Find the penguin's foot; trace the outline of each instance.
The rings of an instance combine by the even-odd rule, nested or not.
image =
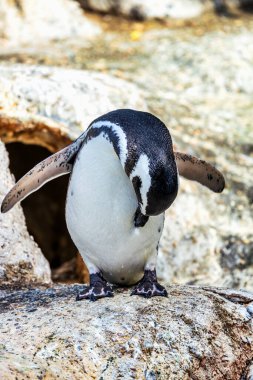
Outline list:
[[[138,295],[143,297],[148,298],[156,296],[162,296],[167,297],[168,294],[165,288],[157,282],[156,271],[154,270],[145,270],[144,275],[142,279],[133,290],[130,296],[134,295]]]
[[[104,279],[101,273],[90,274],[90,286],[88,286],[81,292],[77,295],[76,299],[77,301],[85,299],[89,299],[91,301],[95,301],[101,298],[108,297],[113,297],[113,289],[111,285]]]

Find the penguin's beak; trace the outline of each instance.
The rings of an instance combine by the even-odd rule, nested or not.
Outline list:
[[[139,205],[135,213],[134,219],[134,223],[135,227],[139,228],[140,227],[144,227],[147,222],[149,218],[149,216],[142,214],[140,207]]]

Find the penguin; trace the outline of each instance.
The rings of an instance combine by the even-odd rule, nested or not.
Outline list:
[[[174,152],[170,132],[163,122],[151,113],[128,109],[118,109],[101,116],[94,120],[84,132],[73,143],[39,163],[20,179],[4,198],[1,207],[1,213],[7,212],[17,203],[52,179],[70,173],[70,177],[66,201],[66,221],[68,230],[88,269],[90,277],[90,285],[85,287],[77,296],[77,300],[87,299],[94,301],[100,298],[113,296],[113,286],[134,286],[131,294],[149,298],[155,296],[167,296],[167,290],[157,281],[156,268],[157,251],[164,223],[164,214],[178,196],[179,175],[198,182],[213,191],[219,193],[223,191],[225,184],[223,175],[209,163],[187,154]]]

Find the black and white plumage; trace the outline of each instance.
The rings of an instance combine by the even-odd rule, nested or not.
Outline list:
[[[94,120],[85,132],[72,144],[38,164],[20,180],[6,196],[2,204],[1,211],[6,212],[18,202],[50,180],[61,175],[71,172],[66,203],[66,220],[69,232],[88,268],[90,275],[90,284],[77,299],[88,298],[92,300],[106,296],[113,296],[113,291],[110,283],[125,285],[137,284],[132,293],[148,297],[158,295],[166,296],[167,292],[157,281],[155,272],[156,264],[157,248],[162,231],[165,211],[176,198],[178,189],[178,173],[191,180],[195,180],[217,192],[222,192],[225,183],[222,174],[211,165],[194,157],[173,151],[171,136],[165,125],[156,117],[149,113],[124,109],[110,112]]]

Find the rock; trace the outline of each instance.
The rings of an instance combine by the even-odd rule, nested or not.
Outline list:
[[[139,297],[129,297],[130,290],[117,290],[114,298],[101,300],[94,303],[86,301],[76,302],[75,295],[81,286],[55,286],[54,288],[20,289],[2,288],[0,303],[1,318],[0,323],[1,342],[0,347],[0,374],[5,380],[14,379],[57,378],[73,380],[87,378],[110,380],[121,378],[128,379],[162,379],[185,380],[189,379],[207,380],[242,379],[250,369],[253,352],[252,344],[253,334],[252,328],[253,302],[253,293],[239,291],[211,288],[172,286],[168,288],[169,298],[144,299]]]
[[[115,14],[137,20],[156,19],[162,20],[165,19],[184,19],[195,18],[202,15],[206,11],[213,9],[218,15],[230,18],[236,17],[238,8],[242,9],[244,11],[252,12],[252,0],[157,0],[155,3],[151,0],[147,0],[144,2],[140,0],[121,1],[117,0],[75,0],[79,2],[84,9],[110,14]]]
[[[1,0],[0,7],[0,38],[6,39],[16,45],[29,43],[34,46],[45,43],[51,40],[62,40],[68,38],[84,37],[87,39],[96,36],[100,33],[100,29],[98,25],[88,20],[84,15],[77,3],[67,0],[19,0],[15,1]]]
[[[203,4],[201,0],[159,0],[155,2],[152,0],[147,0],[144,2],[140,0],[121,1],[115,0],[79,0],[80,4],[86,9],[107,13],[117,14],[136,19],[150,19],[181,18],[185,19],[199,16],[203,12],[204,8]]]
[[[42,66],[38,67],[34,66],[17,65],[12,67],[0,66],[0,136],[4,142],[19,141],[26,143],[35,143],[47,147],[50,151],[55,151],[64,146],[77,137],[87,128],[91,121],[102,114],[117,108],[132,108],[145,110],[147,106],[142,91],[132,84],[107,74]]]
[[[24,217],[21,206],[18,206],[9,213],[4,215],[0,213],[0,283],[12,282],[13,283],[20,282],[24,284],[27,283],[38,282],[49,283],[51,282],[49,265],[39,248],[27,231]],[[0,140],[0,160],[1,164],[0,179],[0,202],[1,202],[8,189],[12,187],[14,183],[14,178],[10,175],[8,167],[9,163],[7,153],[2,142]]]

